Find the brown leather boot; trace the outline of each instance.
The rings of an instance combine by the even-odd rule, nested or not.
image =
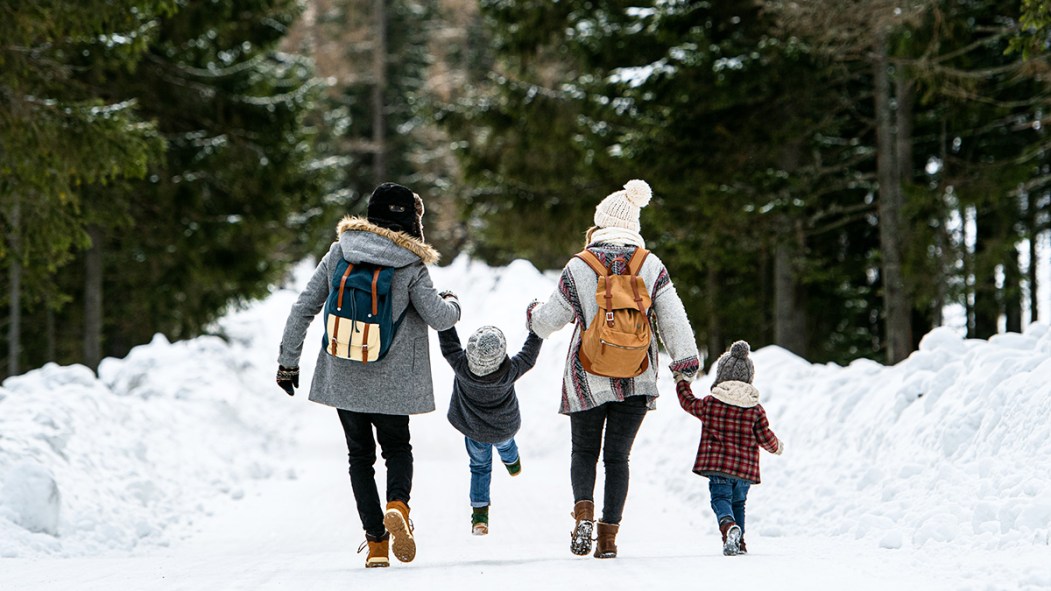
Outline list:
[[[739,545],[739,553],[742,554],[747,554],[747,550],[745,541],[743,537],[743,531],[742,533]]]
[[[582,556],[590,553],[592,546],[592,535],[594,527],[594,502],[586,499],[575,502],[573,516],[575,519],[575,525],[573,531],[571,531],[571,542],[570,549],[573,554]]]
[[[597,558],[615,558],[617,555],[617,547],[615,541],[619,528],[619,524],[610,524],[599,521],[597,525],[597,541],[594,556]]]
[[[742,533],[740,527],[731,519],[727,518],[720,522],[720,531],[722,535],[723,545],[723,554],[727,556],[734,556],[740,553],[740,542]]]
[[[365,563],[366,568],[389,567],[388,549],[389,543],[389,535],[385,532],[382,537],[376,537],[366,534],[366,542],[359,546],[358,553],[361,553],[366,546],[368,547],[368,553]]]
[[[409,508],[405,502],[398,500],[387,502],[384,518],[384,525],[393,538],[391,548],[396,558],[403,562],[410,562],[415,558],[416,547],[409,518]]]

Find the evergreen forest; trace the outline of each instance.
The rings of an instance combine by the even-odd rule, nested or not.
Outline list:
[[[1051,7],[1045,0],[560,0],[10,0],[0,4],[0,327],[1,379],[52,362],[96,367],[105,356],[121,356],[161,332],[171,340],[207,333],[217,316],[283,285],[293,264],[327,249],[341,215],[363,213],[371,188],[388,179],[413,188],[427,202],[426,235],[449,262],[462,253],[495,266],[525,258],[543,270],[558,270],[581,246],[598,202],[633,177],[647,180],[655,197],[642,213],[642,234],[670,271],[709,363],[738,338],[757,348],[774,343],[815,362],[847,363],[862,357],[893,364],[907,357],[932,328],[948,324],[975,339],[1015,331],[1051,314],[1045,286],[1051,231],[1051,64]]]

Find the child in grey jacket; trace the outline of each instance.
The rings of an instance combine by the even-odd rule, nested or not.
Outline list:
[[[465,443],[470,461],[471,478],[470,497],[472,509],[472,534],[483,535],[488,534],[488,516],[492,463],[492,447],[496,448],[500,457],[511,476],[517,476],[521,470],[521,461],[514,437],[522,423],[514,382],[534,366],[543,340],[531,330],[521,351],[510,359],[506,353],[506,340],[501,330],[494,326],[484,326],[476,331],[468,340],[466,351],[462,348],[455,327],[439,332],[441,352],[453,369],[455,375],[452,395],[447,416],[451,424],[465,436]]]

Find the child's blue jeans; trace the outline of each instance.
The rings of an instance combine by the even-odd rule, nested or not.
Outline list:
[[[470,498],[472,507],[484,507],[490,505],[490,492],[492,461],[492,448],[495,447],[502,461],[506,464],[514,463],[519,457],[519,451],[513,438],[496,444],[478,442],[465,436],[466,447],[470,460],[471,479]]]
[[[744,532],[745,524],[745,504],[749,488],[751,483],[737,478],[715,475],[708,475],[711,501],[711,506],[717,517],[717,521],[721,523],[725,518],[731,518]]]

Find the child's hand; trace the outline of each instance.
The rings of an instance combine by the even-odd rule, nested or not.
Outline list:
[[[681,382],[691,383],[695,379],[695,375],[689,374],[685,374],[678,372],[673,372],[673,378],[676,383]]]
[[[782,455],[784,449],[784,445],[782,440],[778,439],[778,445],[777,450],[774,455]]]
[[[676,389],[677,393],[687,395],[691,397],[693,396],[692,389],[689,382],[685,380],[676,380]]]

